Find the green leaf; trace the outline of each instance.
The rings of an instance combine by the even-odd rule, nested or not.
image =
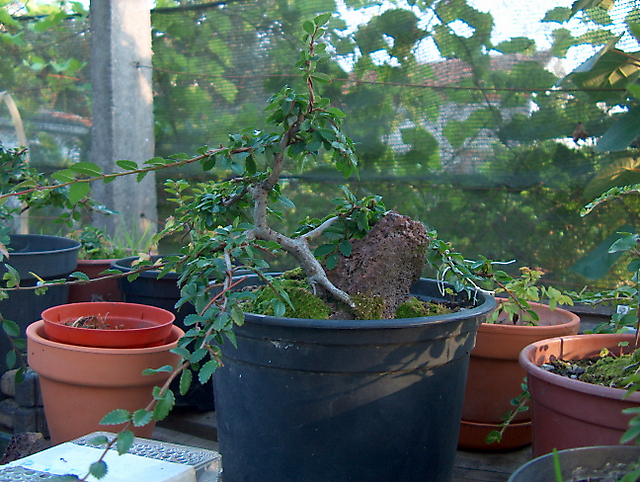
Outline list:
[[[155,407],[153,416],[156,421],[163,420],[170,412],[173,408],[175,404],[175,397],[172,391],[168,390],[163,398],[159,399]]]
[[[141,409],[134,412],[132,419],[134,426],[138,427],[146,425],[151,421],[153,417],[153,413],[143,409]]]
[[[10,371],[15,365],[17,360],[17,356],[15,350],[12,349],[7,352],[5,361],[6,365],[6,366]]]
[[[332,15],[332,13],[326,13],[317,16],[314,18],[314,22],[316,26],[320,27],[324,25],[331,19]]]
[[[90,464],[90,471],[91,475],[97,479],[100,479],[106,476],[108,469],[107,464],[103,461],[98,461]]]
[[[25,378],[25,371],[24,367],[21,366],[16,373],[15,378],[15,383],[18,384],[23,382]]]
[[[639,24],[635,22],[630,22],[629,21],[628,26],[630,32],[636,40],[636,41],[640,41],[640,24]]]
[[[602,6],[604,7],[613,3],[601,0],[577,0],[572,4],[571,13],[572,11],[572,17],[576,13],[581,10],[585,10]]]
[[[584,190],[584,197],[587,199],[594,199],[609,189],[616,186],[621,187],[636,184],[640,182],[640,158],[629,156],[626,152],[618,157],[614,154],[607,156],[614,158],[612,162],[598,170],[596,174],[587,185]]]
[[[611,152],[627,150],[632,142],[640,135],[640,107],[635,107],[628,112],[621,115],[618,119],[605,133],[599,140],[595,147],[596,150],[600,152],[613,151]]]
[[[571,9],[564,7],[556,7],[551,10],[547,11],[541,22],[555,22],[562,23],[570,19],[571,13]]]
[[[284,302],[280,299],[278,298],[274,298],[271,302],[274,312],[274,316],[279,317],[284,317],[286,312],[286,306]]]
[[[2,323],[2,327],[6,334],[12,338],[16,338],[20,336],[21,334],[21,330],[18,324],[10,320],[3,320]]]
[[[117,450],[120,455],[127,453],[130,449],[133,444],[134,440],[134,434],[129,430],[125,430],[127,431],[119,432],[117,437],[116,446]]]
[[[632,273],[636,273],[636,272],[640,271],[640,260],[639,260],[635,259],[637,260],[632,260],[627,267],[627,270]]]
[[[504,54],[523,53],[528,53],[534,51],[536,46],[535,41],[531,39],[522,37],[517,37],[500,43],[493,48]]]
[[[336,267],[338,259],[336,253],[334,253],[327,257],[327,258],[325,262],[326,267],[329,271],[330,270]]]
[[[626,430],[622,437],[620,441],[621,444],[625,444],[629,442],[633,441],[639,438],[640,436],[640,425],[634,425],[636,426],[632,426],[627,430]]]
[[[4,8],[0,8],[0,23],[4,24],[4,25],[22,28],[22,25],[9,14]]]
[[[73,278],[79,280],[88,281],[90,280],[89,276],[85,273],[79,271],[75,271],[68,276],[71,278]]]
[[[193,363],[197,363],[198,362],[205,357],[207,353],[208,353],[206,349],[202,348],[200,348],[196,350],[189,356],[189,362]]]
[[[187,349],[183,347],[177,347],[175,348],[170,350],[170,352],[176,354],[185,359],[189,358],[191,354],[188,349]]]
[[[129,422],[131,419],[131,414],[127,410],[121,409],[116,409],[104,416],[102,420],[99,423],[102,425],[117,425]]]
[[[68,167],[72,172],[78,173],[85,174],[92,177],[100,177],[103,173],[102,169],[97,165],[92,163],[86,162],[77,162]]]
[[[608,251],[610,253],[626,252],[634,249],[637,245],[640,235],[636,234],[625,234],[620,238],[615,241],[611,246]]]
[[[640,73],[640,67],[633,57],[612,47],[620,37],[615,37],[601,51],[573,71],[567,78],[577,87],[585,90],[593,102],[608,102],[615,105],[625,101],[627,86],[637,80]]]
[[[52,174],[51,177],[55,180],[59,181],[61,183],[65,183],[70,182],[75,180],[75,174],[69,169],[63,169]]]
[[[315,26],[313,22],[309,21],[305,21],[303,24],[303,28],[307,33],[312,34],[315,30]]]
[[[193,372],[189,369],[185,369],[182,373],[180,379],[179,386],[180,394],[184,396],[187,394],[192,382],[193,378]]]
[[[120,160],[115,163],[119,166],[119,167],[126,171],[133,171],[138,169],[138,165],[136,162],[128,160]]]
[[[78,182],[71,185],[69,189],[69,200],[72,205],[76,204],[86,197],[90,191],[90,185],[85,182]]]
[[[324,84],[330,84],[331,82],[331,78],[329,75],[322,73],[317,72],[310,75],[312,76],[310,77],[317,81]]]
[[[166,365],[159,368],[153,369],[145,369],[142,374],[146,376],[147,375],[151,375],[159,373],[170,373],[172,372],[174,368],[170,365]]]
[[[316,257],[320,257],[325,256],[335,251],[336,247],[335,245],[331,244],[325,244],[318,247],[314,250],[314,254]]]
[[[197,323],[201,323],[206,322],[206,318],[203,317],[197,314],[190,314],[186,316],[185,317],[183,321],[183,322],[185,326],[191,326]]]
[[[340,243],[339,248],[340,252],[343,256],[348,257],[351,255],[352,251],[352,247],[351,243],[347,240],[345,240]]]
[[[485,443],[490,444],[500,442],[502,439],[502,435],[499,431],[495,430],[494,430],[490,432],[489,432],[486,437],[485,439]]]
[[[141,182],[146,176],[148,173],[148,171],[143,171],[139,173],[138,173],[136,177],[137,182]]]
[[[105,436],[103,435],[99,435],[101,436],[96,436],[89,439],[87,442],[89,445],[96,446],[106,445],[109,443],[109,439]]]
[[[231,317],[234,323],[240,326],[245,323],[244,322],[244,313],[238,304],[233,304],[231,307]]]
[[[198,376],[199,382],[204,385],[211,377],[219,365],[217,361],[212,359],[205,363],[199,371]]]

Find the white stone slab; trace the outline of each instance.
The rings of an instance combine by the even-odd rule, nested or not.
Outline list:
[[[99,482],[139,482],[143,481],[166,482],[196,482],[196,473],[194,467],[186,465],[129,454],[118,455],[117,451],[110,449],[104,459],[108,467],[108,474]],[[52,447],[33,455],[11,462],[7,466],[16,466],[47,473],[59,475],[71,474],[82,478],[88,471],[91,464],[99,460],[104,450],[98,448],[78,445],[69,442]],[[91,476],[87,480],[98,482],[98,480]]]

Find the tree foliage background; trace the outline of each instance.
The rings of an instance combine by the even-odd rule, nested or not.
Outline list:
[[[361,176],[346,183],[358,195],[383,194],[386,206],[420,220],[473,259],[480,254],[493,259],[516,260],[509,268],[515,272],[520,265],[545,269],[545,280],[571,288],[613,286],[626,277],[608,269],[611,259],[595,255],[618,230],[636,230],[638,207],[632,198],[613,203],[582,219],[579,208],[610,186],[638,181],[635,149],[612,154],[595,151],[593,141],[615,120],[609,105],[595,105],[583,87],[558,84],[563,73],[553,68],[573,48],[603,45],[640,18],[634,1],[617,2],[614,11],[595,6],[572,17],[571,4],[550,8],[541,24],[554,26],[550,48],[540,49],[533,38],[521,36],[494,43],[496,24],[492,15],[474,7],[471,0],[231,0],[224,2],[161,0],[152,13],[154,64],[138,67],[153,69],[156,155],[165,156],[182,151],[192,155],[199,146],[224,143],[229,133],[248,127],[260,128],[267,97],[285,85],[302,86],[295,67],[303,21],[323,12],[335,12],[329,28],[334,60],[322,68],[334,79],[321,92],[347,114],[343,128],[358,145]],[[0,1],[0,90],[12,93],[26,122],[32,163],[45,171],[89,157],[91,102],[88,13],[78,3],[64,2],[33,11],[16,8],[16,2]],[[316,165],[287,174],[297,217],[319,215],[345,182],[321,158]],[[8,118],[0,118],[0,140],[10,145],[12,129]],[[572,139],[579,121],[587,135]],[[639,50],[633,38],[625,39],[627,49]],[[197,178],[198,172],[165,174]],[[168,205],[160,205],[161,218],[171,212]],[[157,190],[163,199],[161,178]]]

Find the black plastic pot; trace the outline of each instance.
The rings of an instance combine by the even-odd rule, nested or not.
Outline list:
[[[237,338],[237,349],[229,342],[222,344],[223,366],[216,371],[214,381],[219,448],[222,455],[224,481],[299,482],[357,481],[378,482],[447,482],[452,478],[470,350],[474,347],[476,330],[496,304],[493,298],[478,294],[478,307],[447,315],[408,319],[356,321],[291,319],[247,314],[244,325],[233,328]],[[438,283],[433,280],[420,280],[411,291],[426,298],[441,299]]]
[[[559,459],[563,480],[599,480],[606,475],[610,474],[612,468],[622,469],[626,466],[631,466],[638,463],[640,458],[640,447],[634,446],[596,446],[594,447],[585,447],[562,450],[558,452]],[[547,454],[530,461],[522,466],[508,478],[508,482],[546,482],[555,481],[553,454]]]
[[[65,278],[76,269],[78,252],[81,244],[74,240],[58,236],[36,235],[11,235],[9,244],[10,256],[5,262],[17,270],[22,280],[21,286],[34,286],[38,280],[32,273],[48,281],[56,279]],[[68,286],[63,285],[50,287],[44,295],[36,295],[34,290],[26,290],[10,291],[8,299],[0,300],[0,312],[4,318],[16,322],[23,332],[29,324],[40,319],[41,312],[50,307],[66,303],[68,291]],[[4,355],[12,348],[5,336],[0,336],[0,373],[6,370]],[[7,271],[5,263],[0,263],[0,277]]]
[[[189,314],[195,313],[193,306],[185,303],[179,310],[174,307],[181,296],[177,283],[178,273],[170,272],[158,280],[159,271],[155,270],[140,273],[136,280],[130,281],[125,277],[119,279],[119,286],[124,302],[144,304],[165,309],[172,312],[176,318],[174,323],[186,332],[189,328],[184,325],[184,318]],[[176,383],[173,390],[176,395],[176,405],[186,407],[193,407],[200,411],[214,411],[213,388],[211,380],[204,385],[194,382],[188,393],[184,396],[180,395]],[[134,256],[117,260],[110,267],[125,272],[132,270],[132,263],[140,258]]]

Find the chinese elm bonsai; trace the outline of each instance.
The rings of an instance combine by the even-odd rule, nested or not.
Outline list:
[[[409,293],[410,286],[419,279],[426,263],[437,269],[443,295],[466,292],[469,306],[474,306],[477,284],[484,278],[477,273],[477,266],[466,260],[421,223],[393,211],[387,211],[378,195],[357,199],[346,187],[342,198],[334,201],[334,211],[323,218],[305,219],[294,234],[286,235],[273,227],[284,214],[281,210],[294,208],[282,191],[282,176],[285,171],[303,167],[306,163],[333,164],[346,178],[358,173],[353,141],[340,130],[343,113],[317,92],[316,85],[330,82],[329,77],[317,70],[317,65],[330,57],[321,39],[331,15],[326,13],[304,23],[304,48],[296,65],[305,81],[306,91],[298,94],[287,85],[269,99],[267,108],[269,129],[259,130],[249,128],[230,136],[229,146],[199,148],[197,156],[177,155],[167,159],[153,158],[142,168],[131,161],[117,161],[122,172],[106,174],[93,164],[86,163],[55,173],[56,189],[68,188],[82,195],[77,202],[84,200],[89,190],[74,187],[96,181],[111,182],[122,176],[135,175],[140,180],[150,171],[199,163],[203,171],[231,171],[232,175],[224,180],[192,185],[184,180],[167,180],[165,187],[178,208],[155,239],[178,235],[185,246],[175,255],[162,257],[158,264],[145,259],[137,265],[137,269],[160,269],[160,277],[172,270],[178,273],[181,298],[176,307],[192,302],[197,312],[186,317],[184,323],[190,327],[174,352],[183,358],[177,367],[166,366],[149,370],[171,372],[167,384],[154,390],[154,399],[148,406],[133,413],[118,409],[104,417],[104,424],[128,424],[113,441],[100,440],[124,454],[131,445],[134,436],[126,427],[143,425],[166,417],[176,401],[169,384],[179,377],[181,394],[187,393],[195,374],[201,383],[207,382],[220,363],[220,344],[226,339],[235,344],[234,326],[244,323],[243,303],[260,296],[252,291],[238,289],[247,272],[254,273],[279,295],[264,302],[275,316],[284,316],[293,305],[285,279],[265,274],[270,265],[264,259],[283,252],[296,258],[310,292],[329,302],[340,318],[392,318]],[[90,468],[94,477],[106,472],[105,462],[101,459]],[[25,192],[39,193],[53,187],[36,185]],[[374,301],[363,303],[363,297]],[[135,279],[136,271],[128,276]]]

